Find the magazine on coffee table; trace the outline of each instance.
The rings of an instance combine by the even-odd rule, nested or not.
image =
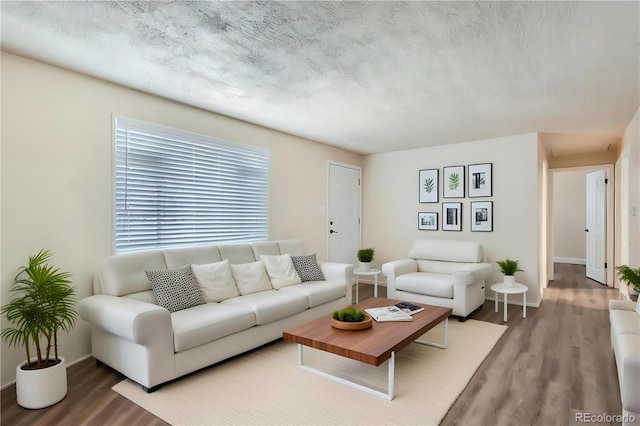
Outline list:
[[[410,315],[423,311],[425,309],[422,307],[405,301],[401,301],[401,302],[395,304],[396,307],[400,309],[404,312]]]
[[[413,319],[410,315],[404,312],[396,306],[385,306],[387,307],[372,308],[364,309],[374,320],[378,322],[401,321],[412,321]]]

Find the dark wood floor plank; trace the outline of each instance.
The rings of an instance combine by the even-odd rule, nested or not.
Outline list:
[[[610,344],[608,310],[608,299],[617,297],[617,292],[585,278],[584,266],[556,264],[555,281],[545,290],[543,302],[539,308],[527,308],[527,319],[522,319],[522,306],[510,304],[508,310],[508,329],[482,364],[443,420],[442,425],[574,425],[576,413],[621,414],[621,408],[616,369]],[[17,406],[14,386],[1,392],[1,425],[143,425],[162,426],[166,423],[111,390],[112,386],[123,379],[122,375],[103,365],[98,366],[91,358],[68,368],[69,391],[64,400],[52,407],[40,410],[27,410]],[[470,318],[500,324],[503,318],[501,302],[498,313],[494,312],[494,302],[489,300]],[[359,288],[360,301],[373,296],[373,287],[365,284]],[[386,297],[386,288],[379,287],[379,297]],[[522,299],[512,296],[508,301],[520,303]]]

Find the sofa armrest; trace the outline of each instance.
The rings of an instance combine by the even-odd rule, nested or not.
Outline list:
[[[416,260],[407,258],[388,262],[382,265],[382,272],[387,281],[387,291],[395,295],[395,281],[397,277],[401,275],[418,271],[418,264]],[[394,298],[389,296],[387,297]]]
[[[170,312],[163,307],[142,301],[132,299],[107,295],[94,295],[81,300],[78,305],[81,318],[93,326],[135,343],[146,346],[156,345],[164,339],[168,339],[173,347],[173,333]]]
[[[632,301],[622,300],[610,299],[609,302],[609,310],[620,310],[635,311],[636,307],[636,302]]]
[[[351,264],[331,262],[318,262],[319,265],[326,280],[329,281],[342,282],[348,285],[352,283],[353,277],[353,272],[354,266]]]
[[[471,285],[477,282],[485,280],[490,277],[493,271],[492,265],[488,263],[471,263],[459,269],[454,272],[454,285]]]
[[[624,357],[622,371],[624,372],[624,376],[619,378],[622,384],[621,388],[621,400],[623,409],[629,411],[640,412],[640,386],[637,385],[640,383],[640,356]]]

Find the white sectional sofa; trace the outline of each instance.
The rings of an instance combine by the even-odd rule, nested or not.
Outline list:
[[[622,425],[640,425],[640,302],[616,300],[609,300],[609,308],[611,331],[611,340],[617,368],[623,412]]]
[[[483,262],[483,251],[479,242],[435,239],[419,239],[414,241],[407,258],[382,264],[382,271],[387,280],[387,294],[390,299],[405,300],[451,308],[453,312],[462,321],[485,302],[485,280],[494,272],[491,264]]]
[[[353,265],[346,264],[315,262],[315,255],[306,255],[302,240],[281,240],[246,244],[214,245],[133,252],[107,257],[94,284],[94,295],[79,301],[80,317],[91,325],[92,351],[95,358],[124,374],[150,392],[166,382],[282,337],[283,331],[350,305]],[[187,300],[192,306],[182,309],[170,304],[175,302],[179,304]],[[296,260],[295,273],[281,266]],[[310,280],[298,283],[303,276],[325,280]],[[309,269],[298,275],[298,267]],[[317,277],[318,265],[323,277]],[[192,291],[195,284],[201,291]],[[167,303],[166,290],[171,300]]]

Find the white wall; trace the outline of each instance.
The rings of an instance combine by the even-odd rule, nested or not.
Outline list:
[[[539,200],[541,195],[539,177],[539,159],[537,134],[533,133],[451,145],[365,156],[363,171],[363,245],[376,247],[376,257],[374,262],[378,268],[384,262],[406,257],[413,240],[417,238],[438,238],[480,241],[484,247],[486,260],[496,267],[490,283],[501,282],[502,278],[494,261],[508,257],[519,260],[524,273],[517,273],[517,280],[529,286],[528,303],[537,304],[540,300],[541,277],[539,271],[539,234],[541,219]],[[417,231],[417,214],[422,211],[439,212],[439,230],[442,223],[442,181],[440,187],[439,204],[418,203],[418,173],[420,169],[439,168],[441,179],[444,166],[493,163],[493,196],[489,198],[446,199],[449,201],[463,201],[462,232],[442,231]],[[474,200],[493,200],[494,218],[494,232],[470,232],[470,203]],[[493,294],[487,288],[487,295],[493,299]]]
[[[553,184],[553,222],[554,232],[553,247],[554,259],[559,262],[585,264],[586,258],[586,241],[585,237],[586,219],[586,176],[591,170],[579,170],[558,172],[554,173]]]
[[[622,237],[618,239],[616,253],[616,265],[626,264],[635,268],[640,267],[640,108],[628,126],[623,137],[620,151],[621,155],[616,164],[616,178],[620,183],[616,189],[616,233]],[[627,287],[620,286],[622,293],[627,293]],[[616,277],[616,286],[619,286],[619,281]]]
[[[112,113],[176,128],[268,148],[271,154],[270,197],[270,235],[272,239],[303,237],[307,251],[317,253],[320,259],[325,258],[327,237],[326,216],[327,160],[361,166],[361,156],[338,149],[145,94],[106,82],[8,54],[3,52],[1,91],[2,126],[1,169],[1,295],[3,303],[7,300],[16,270],[27,261],[29,255],[43,248],[51,249],[55,265],[72,273],[79,299],[91,293],[91,277],[99,270],[102,260],[112,252]],[[61,353],[71,363],[91,353],[88,327],[80,320],[74,332],[61,338]],[[25,357],[22,351],[10,350],[3,343],[1,381],[3,386],[14,380],[15,368]]]

